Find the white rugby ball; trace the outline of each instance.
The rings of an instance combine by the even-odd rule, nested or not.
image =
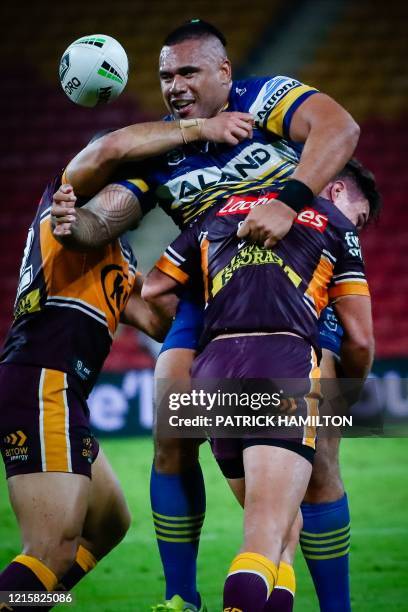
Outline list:
[[[59,67],[60,82],[66,94],[74,103],[87,107],[92,107],[110,102],[119,96],[127,84],[128,76],[128,60],[126,52],[119,42],[110,36],[99,34],[82,37],[70,44],[62,56]]]

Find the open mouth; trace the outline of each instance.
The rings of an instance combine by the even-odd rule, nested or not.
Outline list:
[[[188,115],[192,108],[194,104],[194,100],[189,99],[191,100],[172,100],[171,103],[172,107],[177,114],[182,118]]]

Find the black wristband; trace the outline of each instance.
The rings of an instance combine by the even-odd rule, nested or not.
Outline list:
[[[314,195],[311,189],[301,181],[294,179],[289,179],[278,196],[278,199],[292,208],[295,212],[299,213],[303,208],[312,204],[314,197]]]

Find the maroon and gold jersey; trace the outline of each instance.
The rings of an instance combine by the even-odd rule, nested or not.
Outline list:
[[[201,345],[220,334],[258,331],[271,332],[292,332],[306,339],[319,351],[317,322],[322,309],[332,300],[345,295],[369,295],[356,227],[330,202],[321,198],[315,200],[312,207],[301,210],[290,232],[273,249],[265,249],[236,237],[237,229],[251,208],[274,198],[277,194],[265,194],[260,196],[233,196],[226,203],[218,205],[194,221],[168,248],[155,266],[182,284],[202,278],[204,285],[205,303],[204,328]]]
[[[118,239],[103,248],[87,253],[83,253],[67,250],[53,237],[50,225],[50,211],[53,195],[62,182],[59,175],[46,188],[29,231],[20,272],[20,279],[14,309],[14,320],[7,337],[0,361],[40,366],[73,374],[81,383],[86,392],[92,387],[111,346],[113,335],[118,325],[120,316],[133,289],[136,273],[136,261],[130,246],[124,238]]]

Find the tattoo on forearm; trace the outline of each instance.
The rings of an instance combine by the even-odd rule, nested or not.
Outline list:
[[[141,217],[141,210],[137,197],[127,189],[118,185],[109,185],[100,192],[78,211],[78,220],[72,228],[72,236],[77,244],[86,247],[97,248],[109,243],[127,230],[135,228]]]

